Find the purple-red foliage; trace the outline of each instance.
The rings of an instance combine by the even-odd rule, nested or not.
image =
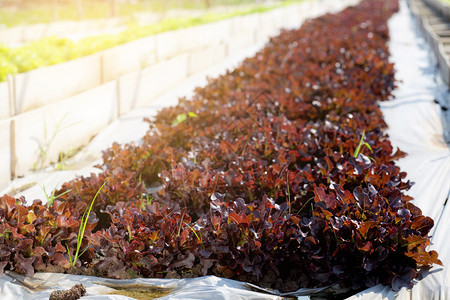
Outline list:
[[[66,246],[73,254],[82,215],[103,183],[108,181],[94,205],[82,249],[86,249],[77,266],[93,269],[104,276],[123,278],[131,274],[147,277],[187,277],[213,274],[286,290],[304,287],[318,287],[338,283],[344,288],[355,290],[380,283],[389,284],[396,288],[411,284],[419,268],[440,262],[435,251],[427,251],[433,220],[423,215],[404,193],[412,184],[393,162],[405,153],[394,151],[385,132],[386,126],[377,102],[388,100],[395,86],[393,65],[389,61],[387,20],[398,8],[398,2],[391,0],[364,0],[356,7],[308,21],[298,30],[286,31],[271,40],[263,50],[237,68],[199,88],[189,102],[181,98],[179,106],[163,109],[150,124],[150,129],[140,144],[114,145],[104,153],[103,173],[68,181],[57,194],[71,190],[49,208],[38,201],[27,207],[19,200],[5,195],[0,203],[0,269],[14,270],[28,275],[57,266],[61,270],[70,269]],[[363,134],[372,151],[363,145],[357,158],[353,156]],[[174,122],[182,113],[187,116],[183,122]],[[153,192],[148,188],[161,185],[161,190]]]

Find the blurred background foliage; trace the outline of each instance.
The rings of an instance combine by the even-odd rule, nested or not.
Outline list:
[[[270,1],[264,0],[0,0],[0,24],[7,27],[30,24],[41,23],[46,23],[61,20],[72,20],[95,19],[113,17],[132,17],[134,13],[145,11],[164,12],[171,9],[203,9],[224,6],[244,4],[259,4]],[[273,0],[270,2],[278,2]]]
[[[76,40],[68,38],[55,36],[40,37],[17,45],[8,45],[0,42],[0,82],[7,80],[8,75],[26,72],[40,67],[53,65],[95,53],[128,42],[157,33],[213,22],[236,16],[262,12],[281,6],[298,2],[303,0],[280,0],[276,1],[248,0],[241,1],[233,0],[143,0],[137,1],[123,0],[56,0],[58,5],[52,6],[52,0],[0,0],[2,6],[0,10],[2,17],[8,16],[12,22],[6,23],[10,25],[22,15],[22,23],[15,24],[28,24],[48,22],[55,20],[76,20],[81,17],[74,8],[77,2],[81,2],[82,19],[93,18],[105,18],[111,15],[114,8],[117,17],[130,17],[126,27],[120,27],[121,31],[114,33],[95,33]],[[162,16],[158,21],[142,25],[131,17],[137,13],[154,11]],[[179,14],[163,13],[171,9],[192,9]],[[5,12],[6,2],[8,2],[8,10],[15,11],[9,15]],[[57,18],[52,15],[52,8],[57,9]],[[116,8],[111,7],[111,1],[115,2]],[[6,20],[0,19],[0,24]]]

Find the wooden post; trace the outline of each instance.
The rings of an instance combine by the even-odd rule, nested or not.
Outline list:
[[[111,8],[110,13],[110,17],[116,17],[118,13],[117,8],[117,0],[110,0],[110,6]]]
[[[84,18],[84,13],[82,0],[76,0],[76,4],[78,13],[78,17],[80,21],[81,20]]]
[[[53,12],[53,21],[57,21],[59,19],[58,12],[58,0],[52,0]]]

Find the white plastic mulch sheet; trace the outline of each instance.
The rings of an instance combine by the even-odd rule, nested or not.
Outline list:
[[[106,299],[110,300],[119,299],[128,299],[130,297],[114,294],[121,290],[131,291],[135,290],[146,290],[146,286],[149,291],[158,287],[161,291],[165,291],[170,294],[157,299],[260,299],[283,299],[280,297],[251,291],[249,286],[248,288],[245,283],[211,276],[191,279],[146,279],[124,280],[113,280],[94,277],[52,273],[37,273],[33,278],[29,278],[12,273],[8,275],[3,275],[1,279],[0,288],[1,300],[12,299],[48,299],[52,291],[59,289],[69,289],[76,284],[81,283],[85,286],[89,293],[81,299]]]
[[[446,243],[446,233],[450,226],[450,208],[446,204],[450,188],[450,151],[443,139],[440,107],[434,101],[436,97],[450,97],[446,86],[436,77],[437,71],[430,58],[431,54],[424,40],[418,35],[417,28],[404,0],[401,0],[401,11],[389,21],[391,36],[390,51],[397,70],[398,87],[395,92],[395,99],[381,104],[389,128],[388,132],[394,146],[408,153],[407,157],[397,162],[402,170],[407,172],[410,180],[417,183],[408,193],[415,198],[414,203],[422,209],[424,214],[432,217],[435,221],[432,248],[438,251],[444,265],[450,264],[450,243]],[[61,274],[38,273],[31,279],[12,273],[0,275],[0,299],[47,299],[52,291],[58,289],[68,289],[81,282],[86,286],[88,293],[83,299],[129,299],[129,297],[111,294],[119,289],[132,290],[136,288],[157,287],[169,290],[169,294],[158,299],[280,299],[285,295],[261,291],[245,283],[211,276],[192,279],[152,279],[114,280],[92,277]],[[450,299],[449,273],[446,268],[434,267],[428,272],[423,272],[421,280],[417,281],[413,289],[403,289],[399,292],[394,292],[388,287],[379,285],[351,297],[351,299]],[[320,290],[301,290],[292,294],[300,299],[309,298],[302,295],[321,291]]]
[[[435,266],[430,270],[423,273],[412,289],[403,289],[398,292],[393,292],[389,287],[378,285],[350,298],[352,299],[450,299],[450,275],[448,267],[450,263],[450,244],[447,239],[450,228],[450,204],[446,205],[449,197],[450,185],[450,154],[449,145],[445,144],[442,122],[442,115],[440,107],[436,102],[444,102],[450,98],[450,94],[447,87],[439,77],[435,62],[432,59],[432,53],[425,41],[420,35],[417,25],[407,6],[406,0],[401,0],[401,11],[392,17],[389,23],[391,38],[390,46],[391,56],[391,61],[395,63],[398,86],[394,93],[395,99],[391,101],[380,103],[385,120],[389,127],[388,132],[392,144],[409,155],[397,162],[401,169],[409,174],[406,178],[416,183],[407,193],[415,198],[413,203],[421,209],[424,215],[432,217],[436,223],[432,233],[432,244],[431,248],[437,251],[444,267]]]

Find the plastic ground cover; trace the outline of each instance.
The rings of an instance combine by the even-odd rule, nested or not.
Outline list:
[[[394,292],[388,287],[379,285],[350,298],[351,299],[450,299],[450,274],[448,268],[450,261],[450,245],[447,240],[450,227],[450,208],[447,204],[450,190],[450,154],[449,145],[445,144],[442,122],[442,112],[436,100],[450,99],[450,93],[438,74],[432,52],[421,35],[418,27],[411,14],[406,1],[401,1],[400,12],[392,17],[389,23],[391,38],[390,47],[391,59],[395,64],[398,87],[394,92],[395,99],[380,104],[388,127],[388,132],[392,144],[409,154],[397,162],[401,169],[407,172],[408,178],[416,183],[407,193],[415,198],[414,203],[421,208],[424,214],[432,217],[436,221],[432,233],[432,249],[437,250],[445,268],[435,266],[431,270],[421,273],[422,280],[416,282],[412,289],[403,289],[398,292]]]
[[[444,264],[448,264],[448,249],[445,245],[445,230],[449,225],[448,210],[444,205],[448,195],[449,179],[449,149],[442,141],[442,129],[439,118],[440,112],[434,102],[435,90],[440,87],[433,82],[433,68],[431,64],[422,65],[429,54],[418,49],[414,52],[409,49],[417,39],[413,34],[412,28],[403,28],[410,20],[404,2],[402,2],[402,11],[390,22],[392,44],[391,49],[392,58],[397,68],[397,78],[404,80],[396,92],[396,100],[382,105],[386,120],[390,127],[389,133],[393,144],[410,154],[398,164],[408,173],[410,178],[418,184],[409,193],[416,198],[415,202],[427,215],[431,215],[436,221],[434,247],[439,252]],[[5,295],[2,299],[14,299],[23,298],[38,299],[48,297],[50,291],[47,283],[58,284],[58,288],[68,288],[81,281],[101,294],[111,291],[103,286],[108,283],[121,284],[134,284],[147,283],[173,288],[173,292],[164,299],[225,299],[229,298],[244,299],[277,299],[277,297],[248,291],[245,284],[210,276],[196,279],[170,280],[141,279],[132,281],[118,281],[61,274],[41,274],[35,274],[34,280],[28,280],[24,285],[41,287],[45,290],[30,293],[28,289],[17,283],[25,278],[15,276],[15,279],[5,274],[2,278],[0,294]],[[432,299],[432,296],[443,299],[446,291],[444,278],[445,270],[429,274],[411,291],[403,290],[397,295],[385,287],[376,287],[357,296],[363,299],[379,299],[412,296],[416,299]],[[124,296],[97,296],[87,296],[82,299],[124,299]],[[404,41],[408,42],[408,57],[405,56]],[[405,128],[416,133],[404,135]],[[396,39],[401,39],[400,43],[395,46]],[[414,66],[414,62],[421,62],[418,66]],[[438,202],[430,202],[434,198]]]

